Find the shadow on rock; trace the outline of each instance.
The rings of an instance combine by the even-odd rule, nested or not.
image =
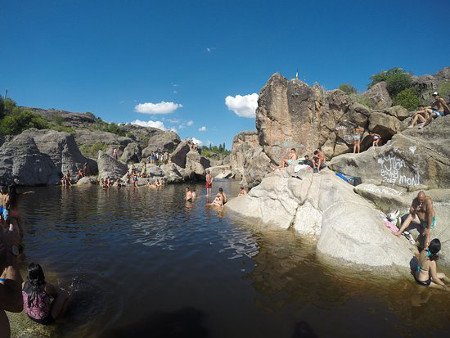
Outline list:
[[[190,307],[188,308],[184,308],[174,312],[156,312],[135,322],[130,323],[118,328],[106,331],[101,337],[110,337],[114,338],[125,337],[194,337],[198,338],[208,337],[208,331],[203,325],[205,314],[198,310]]]

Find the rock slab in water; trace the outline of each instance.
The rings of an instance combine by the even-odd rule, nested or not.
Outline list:
[[[285,229],[293,226],[299,234],[317,239],[317,250],[322,254],[354,263],[371,266],[388,266],[393,265],[408,267],[412,252],[408,242],[394,236],[390,232],[383,224],[383,215],[378,211],[367,201],[353,192],[353,187],[344,182],[329,170],[325,170],[318,174],[305,174],[302,179],[290,177],[289,169],[269,175],[263,179],[260,185],[252,189],[248,195],[231,199],[225,206],[227,212],[264,226],[273,226]]]

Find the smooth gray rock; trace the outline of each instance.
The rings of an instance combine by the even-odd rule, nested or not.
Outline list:
[[[189,145],[186,141],[182,141],[184,142],[179,143],[177,147],[173,152],[170,157],[171,162],[174,163],[180,167],[185,168],[186,166],[186,155],[189,153],[190,149]]]
[[[366,98],[370,100],[372,108],[377,109],[384,109],[388,108],[392,106],[392,100],[386,88],[386,82],[382,81],[374,85],[367,91],[363,94]]]
[[[126,174],[128,170],[128,166],[125,164],[100,151],[99,152],[98,161],[99,179],[109,177],[113,179],[122,178]]]
[[[60,169],[56,167],[49,155],[40,152],[33,138],[30,135],[22,134],[15,137],[10,141],[3,144],[0,148],[0,176],[3,184],[10,184],[14,182],[18,185],[32,186],[41,185],[51,185],[58,184],[60,180]]]
[[[374,209],[372,204],[353,192],[353,187],[339,179],[334,173],[328,170],[324,170],[319,174],[306,173],[301,179],[291,177],[291,173],[289,169],[270,174],[262,180],[261,184],[254,188],[245,196],[232,199],[225,205],[225,210],[235,216],[259,224],[262,228],[275,227],[286,229],[292,227],[302,236],[317,240],[317,251],[327,256],[366,266],[377,267],[399,266],[403,268],[409,267],[409,262],[412,256],[412,247],[405,241],[392,235],[383,223],[384,214]]]
[[[140,162],[142,156],[142,152],[141,148],[138,143],[132,142],[125,147],[125,148],[120,158],[121,161],[125,163],[136,163]]]

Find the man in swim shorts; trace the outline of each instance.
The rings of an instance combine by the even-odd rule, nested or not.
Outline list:
[[[205,185],[207,193],[207,195],[208,197],[211,191],[213,179],[209,170],[208,170],[206,174],[206,183]]]
[[[282,168],[283,168],[290,165],[296,164],[297,162],[298,157],[295,148],[291,148],[288,155],[288,158],[286,158],[282,159],[282,160],[279,167]]]
[[[432,104],[432,111],[433,117],[441,117],[445,115],[450,114],[450,110],[447,104],[444,99],[439,96],[437,92],[434,92],[432,95],[435,101]]]
[[[431,229],[435,227],[436,223],[436,219],[431,197],[426,195],[423,191],[420,191],[417,196],[413,200],[410,208],[408,217],[406,218],[398,232],[395,233],[396,236],[400,236],[404,230],[408,228],[413,221],[419,224],[418,230],[424,240],[423,246],[421,243],[421,248],[427,248],[430,242],[430,235]],[[418,218],[418,222],[416,221]]]

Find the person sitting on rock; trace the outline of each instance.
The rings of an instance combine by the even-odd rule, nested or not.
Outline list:
[[[283,168],[297,163],[298,156],[297,155],[296,150],[295,148],[291,148],[287,157],[288,158],[283,158],[280,163],[279,168]]]
[[[413,113],[412,119],[410,125],[406,128],[413,128],[419,121],[418,125],[419,129],[423,128],[426,124],[430,122],[432,118],[432,110],[423,106],[424,105],[419,105],[417,111]]]
[[[365,131],[363,127],[358,126],[354,128],[353,133],[353,153],[360,153],[360,151],[361,139],[364,132]]]
[[[304,158],[304,160],[300,161],[299,164],[307,165],[311,167],[312,169],[314,166],[314,165],[312,161],[310,160],[309,155],[305,155]]]
[[[326,159],[325,158],[325,154],[319,149],[318,149],[314,151],[313,156],[313,165],[314,171],[319,172],[326,167],[326,162],[325,164]]]
[[[10,195],[9,195],[7,186],[0,186],[0,217],[1,217],[3,221],[7,219],[8,219],[9,213],[8,207],[10,202]]]
[[[83,176],[84,178],[84,175],[82,170],[81,168],[79,169],[78,170],[76,175],[77,181],[81,179]]]
[[[28,317],[39,324],[46,325],[53,323],[55,320],[63,315],[68,305],[69,295],[65,292],[56,288],[51,284],[46,282],[44,273],[40,265],[35,263],[30,263],[28,267],[28,280],[23,284],[22,291],[24,310]]]
[[[244,187],[242,186],[241,185],[240,190],[238,196],[238,197],[241,196],[245,196],[247,193]]]
[[[450,114],[450,110],[447,104],[444,99],[439,96],[437,92],[434,92],[432,95],[434,99],[434,101],[432,104],[432,111],[433,117],[441,117],[445,115]]]
[[[90,172],[89,174],[89,169],[88,164],[89,163],[85,162],[83,168],[83,176],[89,176]]]
[[[380,141],[381,141],[381,135],[380,135],[376,133],[371,132],[369,135],[371,137],[372,141],[372,145],[373,147],[377,147],[378,146]]]
[[[8,243],[7,235],[2,231],[0,231],[0,337],[10,337],[10,327],[8,318],[5,311],[20,313],[23,309],[23,301],[21,291],[22,278],[17,263],[16,252],[15,254]]]
[[[437,267],[438,253],[441,248],[441,244],[438,238],[434,238],[430,243],[427,249],[422,251],[419,255],[417,268],[414,273],[414,277],[416,281],[419,285],[442,289],[449,290],[446,284],[442,280],[446,281],[448,283],[450,282],[449,278],[443,273],[437,272]]]
[[[420,234],[423,243],[418,242],[421,249],[428,247],[429,243],[431,229],[435,227],[436,223],[435,211],[434,210],[432,200],[430,196],[426,196],[425,192],[420,191],[417,196],[417,197],[413,199],[407,218],[405,219],[398,232],[395,233],[396,237],[402,235],[403,231],[407,229],[414,220],[415,223],[417,218],[420,226],[416,227]]]

